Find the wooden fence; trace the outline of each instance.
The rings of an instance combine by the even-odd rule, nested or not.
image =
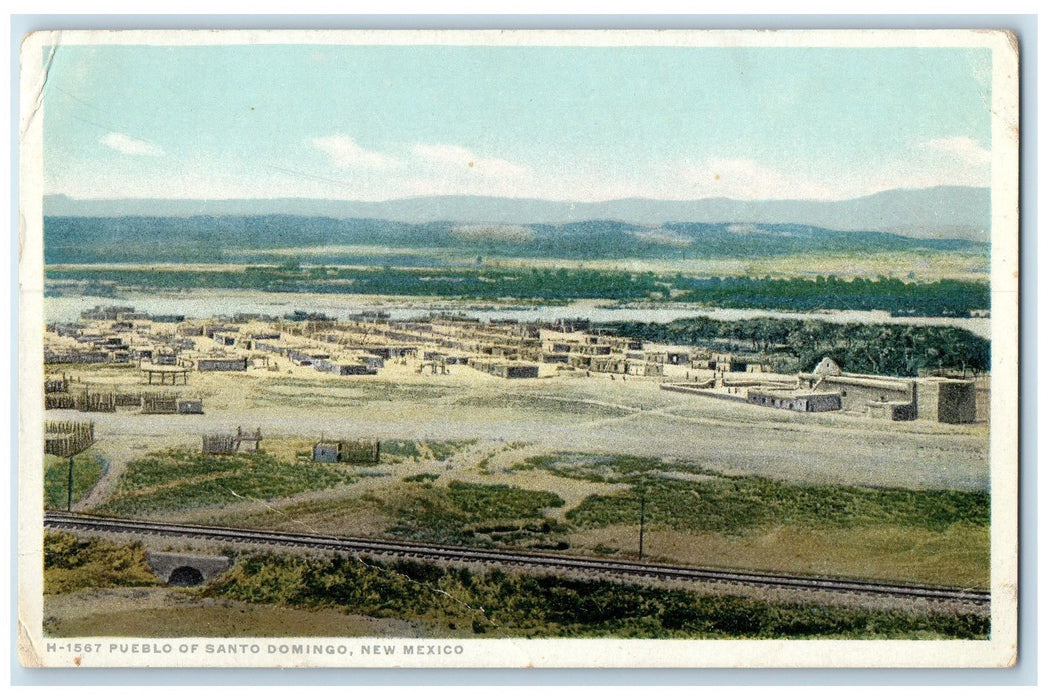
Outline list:
[[[262,437],[260,429],[256,429],[254,433],[244,431],[239,426],[235,434],[206,434],[202,436],[202,453],[207,454],[232,454],[243,450],[249,452],[257,452],[260,448],[260,444]]]
[[[45,394],[45,409],[75,409],[75,398],[72,394],[55,393]]]
[[[238,444],[235,437],[231,435],[214,434],[210,435],[203,435],[202,440],[202,452],[205,454],[232,454],[236,452]]]
[[[141,412],[144,414],[171,414],[176,413],[179,395],[169,394],[143,394],[141,397]]]
[[[44,427],[45,437],[45,453],[61,457],[71,457],[84,451],[94,443],[94,424],[72,421],[45,421]]]
[[[80,411],[85,412],[115,412],[116,408],[116,394],[109,392],[92,393],[86,390],[75,396],[75,408]]]

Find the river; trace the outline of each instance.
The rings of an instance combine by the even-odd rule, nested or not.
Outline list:
[[[800,312],[759,309],[728,309],[704,307],[692,304],[662,304],[618,306],[606,300],[580,300],[562,305],[525,305],[509,302],[502,304],[460,301],[427,297],[391,297],[333,294],[287,293],[208,289],[158,293],[127,292],[119,298],[83,296],[57,296],[44,298],[44,309],[47,322],[70,322],[78,319],[82,311],[98,306],[126,305],[151,314],[180,314],[192,319],[248,313],[281,316],[300,310],[341,318],[364,312],[385,311],[393,320],[402,320],[430,313],[460,313],[485,321],[495,318],[547,322],[562,318],[586,318],[597,323],[622,321],[667,323],[682,318],[705,316],[721,321],[742,320],[760,317],[822,321],[837,323],[892,324],[958,327],[984,338],[990,338],[990,318],[894,317],[883,311],[831,310]]]

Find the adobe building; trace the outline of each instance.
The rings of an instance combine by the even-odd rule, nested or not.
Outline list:
[[[812,392],[791,390],[756,389],[747,391],[747,402],[751,404],[778,408],[800,412],[812,412],[837,411],[841,409],[841,398],[839,394],[832,392]]]
[[[248,364],[248,358],[200,358],[197,362],[197,369],[202,372],[214,371],[218,372],[233,371],[246,371]]]
[[[917,413],[920,418],[945,423],[972,423],[976,421],[976,386],[974,381],[933,377],[917,379]]]
[[[800,387],[815,391],[839,393],[841,401],[841,411],[848,412],[870,414],[870,405],[901,404],[914,404],[916,400],[915,381],[874,375],[849,374],[843,373],[838,365],[831,358],[824,358],[811,373],[800,373],[799,378]],[[903,415],[896,411],[893,415]]]
[[[947,423],[970,423],[976,420],[976,390],[974,381],[933,377],[917,379],[846,373],[830,358],[824,358],[811,373],[800,373],[799,378],[800,387],[814,391],[839,393],[842,411],[865,414],[870,417],[892,420],[910,420],[919,419]]]

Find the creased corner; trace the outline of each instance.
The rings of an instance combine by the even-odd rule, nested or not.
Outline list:
[[[18,650],[19,660],[22,666],[28,668],[39,668],[44,666],[44,662],[40,655],[39,650],[34,642],[33,638],[23,621],[19,619],[18,624]]]
[[[44,92],[57,51],[60,36],[60,32],[50,33],[53,38],[49,43],[48,52],[40,73],[35,85],[31,89],[31,106],[24,113],[20,126],[20,136],[24,138],[26,134],[33,124],[44,104]],[[31,45],[24,42],[21,59],[23,70],[27,60],[34,60],[28,55]],[[26,37],[27,41],[34,35],[30,35]]]

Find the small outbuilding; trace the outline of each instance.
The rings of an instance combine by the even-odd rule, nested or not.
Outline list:
[[[319,442],[313,446],[312,458],[313,462],[334,463],[341,461],[341,443]]]
[[[361,440],[322,441],[315,443],[313,447],[312,457],[314,462],[327,463],[366,463],[371,464],[378,463],[380,458],[380,441],[371,439],[359,439]]]
[[[197,369],[202,372],[211,371],[246,371],[248,364],[247,358],[202,358],[197,361]]]
[[[203,414],[202,399],[179,399],[177,402],[177,414]]]

